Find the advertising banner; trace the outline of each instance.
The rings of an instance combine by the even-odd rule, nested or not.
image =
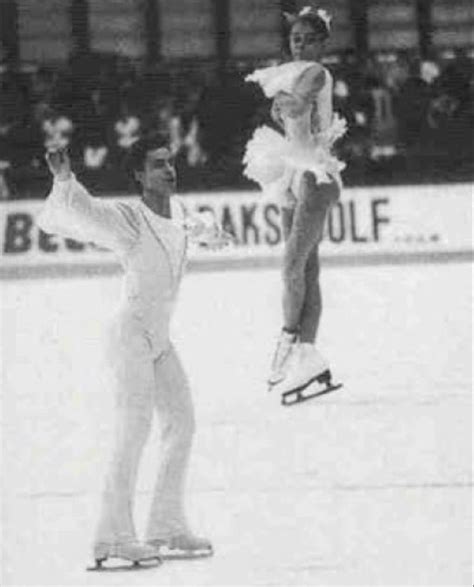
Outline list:
[[[347,189],[328,215],[320,256],[336,263],[338,259],[351,260],[356,264],[365,258],[377,259],[425,255],[434,256],[453,255],[472,256],[473,246],[472,223],[473,198],[471,184],[383,187]],[[244,263],[259,265],[278,261],[281,254],[283,238],[280,222],[280,210],[274,203],[266,201],[258,192],[228,192],[217,194],[192,194],[181,196],[183,204],[191,211],[211,211],[224,228],[236,236],[236,245],[214,253],[203,248],[192,247],[190,251],[191,267],[230,267]],[[20,201],[0,203],[1,267],[3,274],[27,273],[28,269],[46,267],[87,267],[118,268],[113,254],[88,243],[82,243],[46,234],[35,225],[35,218],[41,209],[42,201]]]

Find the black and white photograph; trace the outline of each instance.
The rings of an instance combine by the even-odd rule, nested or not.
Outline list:
[[[471,0],[0,0],[0,267],[1,585],[9,586],[318,587],[332,586],[469,587],[473,584],[473,362],[474,12]]]

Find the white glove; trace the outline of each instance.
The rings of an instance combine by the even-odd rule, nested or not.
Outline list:
[[[204,212],[196,214],[188,215],[185,222],[185,228],[189,238],[200,246],[214,250],[219,250],[231,244],[236,244],[236,238],[231,234],[223,229],[216,221],[212,213],[208,212]]]
[[[48,150],[45,156],[46,161],[51,172],[55,179],[62,181],[67,181],[71,176],[71,163],[66,149],[56,145],[52,145]]]

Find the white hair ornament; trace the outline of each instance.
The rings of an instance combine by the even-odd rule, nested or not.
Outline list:
[[[311,16],[316,16],[320,18],[325,24],[328,32],[332,31],[331,30],[331,22],[332,18],[326,10],[322,9],[315,9],[309,6],[306,6],[301,9],[301,11],[296,15],[284,12],[285,17],[290,24],[294,23],[300,17]]]

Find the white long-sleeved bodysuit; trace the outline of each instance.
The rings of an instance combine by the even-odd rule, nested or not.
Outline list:
[[[46,232],[93,243],[111,250],[117,254],[125,271],[123,293],[119,309],[108,331],[108,360],[114,378],[116,397],[116,428],[113,455],[104,490],[100,517],[95,542],[114,544],[137,540],[133,519],[133,499],[140,457],[150,431],[154,409],[160,421],[161,441],[157,450],[159,461],[157,478],[146,533],[146,539],[164,538],[187,531],[184,507],[184,484],[194,429],[194,412],[188,382],[176,352],[169,338],[169,327],[185,263],[187,240],[182,224],[155,214],[142,202],[124,203],[93,198],[73,176],[69,181],[60,182],[56,180],[38,219],[39,226]]]

